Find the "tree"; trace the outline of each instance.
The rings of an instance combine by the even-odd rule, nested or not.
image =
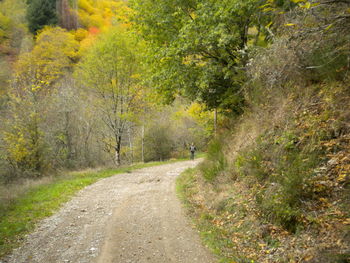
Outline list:
[[[170,127],[156,122],[151,127],[150,126],[146,132],[144,140],[145,142],[145,162],[154,161],[163,161],[170,158],[173,148],[173,142],[172,137],[169,132]]]
[[[138,78],[139,68],[138,54],[137,51],[138,44],[133,38],[131,34],[120,28],[114,27],[100,39],[85,57],[79,65],[79,68],[76,73],[77,79],[82,81],[82,86],[94,94],[96,99],[94,105],[101,114],[101,118],[108,129],[108,133],[103,135],[107,150],[115,152],[115,161],[116,165],[120,165],[121,161],[121,154],[122,141],[127,130],[128,126],[133,119],[134,113],[140,109],[140,102],[142,93]]]
[[[25,12],[26,6],[25,1],[19,0],[5,0],[0,3],[0,71],[0,110],[6,107],[8,88],[9,90],[9,79],[10,81],[13,65],[13,64],[21,50],[25,45],[23,45],[23,40],[27,34],[25,17]]]
[[[32,51],[22,54],[15,66],[15,74],[14,87],[16,90],[16,96],[25,96],[29,93],[35,101],[39,102],[40,98],[50,94],[53,86],[66,72],[71,70],[73,65],[77,62],[79,44],[74,38],[74,36],[63,29],[59,28],[54,28],[46,27],[37,37],[35,45]]]
[[[30,31],[35,34],[38,30],[41,30],[44,26],[49,25],[56,25],[58,21],[57,13],[56,8],[56,0],[30,0],[29,3],[27,11],[27,15],[28,25]]]
[[[15,65],[15,73],[11,91],[8,113],[9,114],[4,137],[7,158],[14,168],[23,171],[32,171],[36,174],[42,174],[44,170],[48,167],[48,148],[45,141],[44,124],[48,109],[47,104],[51,95],[55,92],[54,86],[57,82],[65,73],[71,69],[77,57],[78,45],[71,34],[60,28],[47,28],[39,34],[36,40],[36,44],[32,51],[21,55]]]
[[[59,25],[63,28],[67,29],[68,30],[77,29],[78,25],[78,19],[75,10],[73,11],[69,4],[68,0],[58,0],[57,4],[59,17]],[[77,0],[75,0],[73,3],[74,8],[77,9]]]
[[[171,1],[133,0],[132,5],[136,12],[134,19],[136,26],[148,43],[149,48],[149,78],[151,85],[157,87],[160,93],[165,94],[167,100],[172,101],[179,93],[194,99],[198,99],[206,104],[209,109],[220,108],[230,113],[241,113],[244,102],[242,91],[242,86],[245,80],[244,68],[247,62],[247,48],[249,41],[256,37],[249,34],[249,28],[259,24],[263,24],[264,20],[259,18],[260,10],[260,1],[255,0],[243,1],[222,0],[190,1],[175,0]]]

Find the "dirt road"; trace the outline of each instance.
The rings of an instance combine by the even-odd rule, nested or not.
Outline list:
[[[138,170],[128,174],[123,174],[102,180],[84,189],[74,198],[63,206],[61,210],[51,217],[44,220],[33,233],[27,237],[24,245],[3,262],[10,263],[51,263],[58,262],[85,263],[89,262],[102,263],[163,263],[167,262],[196,263],[212,263],[216,262],[213,256],[202,246],[197,233],[191,227],[175,194],[175,178],[187,168],[195,166],[199,161],[186,161]]]

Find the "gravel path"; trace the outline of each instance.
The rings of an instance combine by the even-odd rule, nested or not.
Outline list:
[[[91,262],[102,263],[163,263],[168,262],[199,263],[212,263],[216,262],[213,256],[202,246],[197,233],[191,227],[175,194],[175,178],[187,168],[197,165],[199,161],[187,161],[142,169],[126,174],[117,175],[100,181],[82,190],[71,201],[67,203],[54,215],[42,221],[37,228],[35,232],[27,236],[25,243],[21,248],[15,250],[13,254],[2,262],[8,263],[52,263],[56,262],[85,263]]]

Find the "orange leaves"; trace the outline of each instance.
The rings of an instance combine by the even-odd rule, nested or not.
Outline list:
[[[96,27],[90,27],[88,30],[88,32],[92,35],[96,35],[100,33],[100,29]]]

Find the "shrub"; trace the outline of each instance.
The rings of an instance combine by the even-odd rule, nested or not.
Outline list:
[[[201,163],[200,169],[204,178],[208,181],[210,182],[214,180],[217,176],[227,168],[227,163],[223,150],[223,141],[217,138],[214,138],[210,143],[208,147],[207,158],[202,164]]]
[[[145,140],[145,162],[154,161],[165,160],[170,158],[173,148],[173,142],[171,136],[168,132],[169,128],[165,126],[154,125],[146,132],[144,140]]]

